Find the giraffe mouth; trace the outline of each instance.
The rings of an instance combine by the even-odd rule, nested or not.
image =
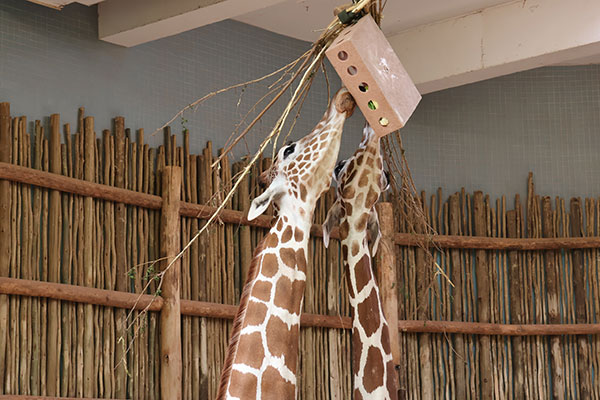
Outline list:
[[[272,180],[271,173],[270,175],[271,169],[272,168],[269,168],[259,175],[258,180],[257,179],[260,188],[265,189],[269,186]]]
[[[346,118],[349,118],[353,114],[356,104],[356,103],[351,94],[346,89],[342,89],[335,100],[335,106],[336,110],[340,113],[346,113]]]

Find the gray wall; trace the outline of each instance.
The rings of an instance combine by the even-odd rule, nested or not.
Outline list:
[[[132,48],[124,48],[98,40],[96,8],[74,4],[57,11],[21,0],[1,0],[0,5],[0,101],[10,101],[13,115],[26,115],[30,120],[43,118],[59,112],[63,121],[74,123],[77,117],[77,107],[84,106],[88,115],[94,116],[97,132],[110,127],[112,117],[123,115],[129,128],[145,128],[147,142],[162,143],[162,135],[147,137],[167,121],[181,108],[212,91],[263,76],[289,63],[309,48],[309,43],[289,38],[234,21],[226,21]],[[223,94],[206,102],[195,112],[185,114],[192,150],[197,152],[210,139],[216,148],[222,146],[242,116],[266,91],[266,82],[245,89]],[[309,132],[321,118],[327,103],[327,90],[323,79],[319,77],[316,81],[292,136],[298,138]],[[247,139],[248,148],[253,152],[280,115],[274,109],[256,128]],[[354,140],[349,139],[344,142],[345,154],[350,154],[360,139],[360,117],[354,117]],[[332,90],[339,88],[337,77],[331,68]],[[174,130],[181,131],[181,119],[171,124]],[[247,154],[246,145],[239,147],[237,155]],[[241,94],[242,102],[237,106]]]
[[[75,123],[77,107],[85,106],[88,114],[96,117],[96,131],[110,127],[112,116],[123,115],[130,128],[144,128],[148,134],[160,126],[183,106],[213,90],[258,77],[288,63],[308,48],[308,43],[288,38],[233,21],[226,21],[147,44],[127,49],[97,40],[96,9],[73,4],[59,12],[21,0],[1,0],[0,5],[0,101],[11,101],[13,114],[28,116],[30,120],[44,118],[57,111],[65,122]],[[600,68],[596,66],[542,68],[427,95],[401,134],[417,188],[431,192],[441,186],[447,195],[463,187],[470,191],[480,189],[493,196],[525,194],[527,172],[533,170],[538,193],[565,196],[600,196],[600,181],[595,174],[600,162],[600,135],[596,134],[600,116]],[[197,151],[209,140],[221,147],[244,111],[264,92],[266,84],[246,89],[240,108],[236,107],[241,91],[220,96],[207,102],[195,113],[187,113],[192,150]],[[315,84],[294,135],[298,137],[310,130],[322,115],[326,102],[326,87],[321,78]],[[360,139],[362,117],[357,112],[348,126],[341,152],[343,156],[350,154]],[[273,111],[248,139],[248,149],[255,150],[258,140],[268,132],[278,114]],[[161,136],[146,139],[155,144],[163,141]],[[243,145],[237,154],[245,154],[248,150]],[[181,128],[178,120],[172,128]]]
[[[430,193],[440,187],[449,195],[463,186],[469,191],[482,190],[494,198],[506,194],[511,205],[515,193],[526,194],[527,173],[532,170],[537,193],[568,198],[572,196],[600,196],[600,66],[594,66],[542,68],[506,76],[426,95],[402,132],[407,157],[417,187]]]

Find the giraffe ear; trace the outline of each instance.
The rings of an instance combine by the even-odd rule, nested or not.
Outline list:
[[[340,218],[342,213],[342,208],[340,199],[338,198],[329,210],[325,221],[322,226],[323,232],[323,238],[324,244],[327,249],[328,246],[331,232],[335,226],[339,225]]]
[[[377,252],[378,247],[381,236],[381,233],[378,219],[378,215],[375,208],[374,206],[369,216],[368,224],[367,228],[372,244],[371,256],[375,256]]]
[[[276,197],[281,193],[280,186],[276,182],[272,182],[265,192],[260,195],[253,200],[249,209],[247,219],[250,221],[254,219],[265,212],[268,207],[275,197]]]

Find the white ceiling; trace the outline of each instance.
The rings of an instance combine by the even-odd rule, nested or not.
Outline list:
[[[313,42],[319,35],[318,30],[326,27],[333,17],[333,11],[336,6],[349,3],[349,1],[339,0],[287,0],[278,4],[252,12],[237,18],[237,20],[281,34],[303,40]],[[507,2],[506,0],[388,0],[384,10],[384,18],[382,22],[382,29],[387,36],[396,34],[406,29],[421,25],[475,12],[479,10]]]
[[[600,1],[593,0],[387,0],[382,27],[392,46],[421,92],[426,93],[541,66],[594,64],[600,61]],[[333,11],[336,6],[348,4],[350,0],[53,0],[28,0],[57,8],[75,2],[86,4],[98,3],[98,27],[100,39],[126,47],[131,47],[226,19],[235,19],[274,32],[310,42],[314,41],[333,18]]]

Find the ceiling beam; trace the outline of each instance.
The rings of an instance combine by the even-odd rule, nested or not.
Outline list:
[[[475,12],[470,14],[412,28],[388,38],[421,93],[427,93],[546,65],[552,65],[590,56],[600,53],[600,3],[596,0],[519,0]]]
[[[98,5],[98,23],[100,39],[123,46],[128,47],[170,36],[229,18],[233,18],[281,2],[285,0],[162,0],[105,0]]]

